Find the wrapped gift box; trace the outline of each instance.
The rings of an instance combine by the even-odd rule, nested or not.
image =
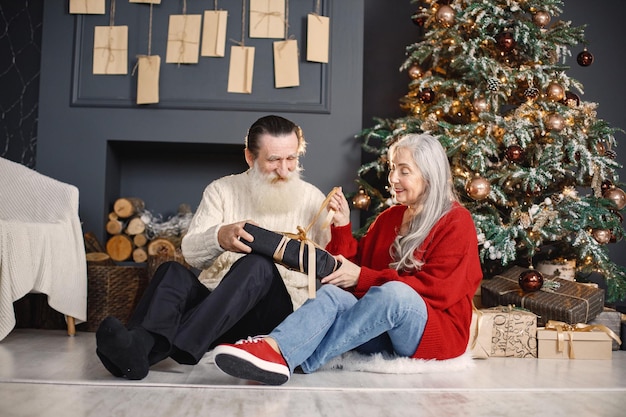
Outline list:
[[[514,305],[531,311],[539,316],[537,326],[544,326],[548,320],[555,320],[571,324],[578,323],[587,323],[595,318],[604,309],[604,290],[579,283],[548,276],[544,276],[544,280],[549,280],[559,285],[557,289],[549,290],[545,282],[541,290],[533,292],[524,292],[519,285],[519,275],[527,269],[515,266],[503,273],[482,281],[481,288],[481,300],[483,307],[492,307],[502,305]]]
[[[597,359],[606,360],[612,358],[612,338],[604,332],[600,331],[587,331],[567,330],[559,331],[551,329],[542,328],[538,328],[537,336],[538,344],[538,355],[539,359]]]
[[[308,268],[309,264],[308,257],[309,245],[303,243],[297,239],[288,237],[286,235],[268,230],[249,223],[246,223],[243,229],[255,237],[253,242],[242,241],[252,249],[253,253],[258,253],[272,258],[277,262],[291,269],[308,274]],[[323,278],[338,269],[340,264],[332,255],[323,249],[315,247],[315,274],[317,278]],[[276,255],[277,251],[282,255]]]
[[[537,316],[532,312],[508,306],[500,306],[489,309],[475,309],[473,313],[469,346],[474,358],[500,357],[537,358]]]
[[[601,325],[605,326],[615,333],[616,335],[620,335],[621,331],[621,313],[611,308],[605,307],[603,311],[595,318],[588,323],[591,325]],[[617,340],[613,340],[612,345],[612,350],[620,350],[620,344]]]

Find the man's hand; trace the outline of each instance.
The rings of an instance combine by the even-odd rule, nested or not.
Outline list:
[[[350,223],[350,206],[343,193],[341,188],[339,188],[338,192],[334,193],[329,201],[328,206],[328,210],[332,210],[335,212],[333,216],[332,221],[335,226],[344,226]]]
[[[340,268],[322,279],[321,280],[321,284],[331,284],[345,289],[357,286],[361,270],[359,266],[348,260],[343,255],[339,255],[334,258],[341,262]]]
[[[222,226],[218,231],[218,243],[224,250],[242,253],[251,253],[251,248],[240,240],[251,242],[254,240],[253,236],[243,229],[246,223],[254,223],[248,220]]]

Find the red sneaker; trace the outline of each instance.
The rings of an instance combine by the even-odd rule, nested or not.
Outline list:
[[[263,338],[263,335],[240,340],[233,344],[221,344],[214,348],[214,359],[217,366],[220,370],[227,374],[238,378],[252,380],[268,385],[281,385],[287,382],[290,377],[290,370],[281,354],[276,352]]]

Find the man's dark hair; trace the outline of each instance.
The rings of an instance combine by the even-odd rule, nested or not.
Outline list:
[[[264,134],[269,134],[273,136],[283,136],[295,133],[298,139],[298,156],[303,155],[306,148],[306,142],[301,128],[297,125],[289,120],[277,115],[269,115],[260,118],[252,124],[248,131],[245,141],[246,148],[253,154],[255,158],[258,157],[260,145],[259,144],[260,137]]]

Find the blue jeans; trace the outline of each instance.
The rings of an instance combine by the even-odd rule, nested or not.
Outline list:
[[[361,299],[357,299],[353,294],[333,285],[324,285],[317,292],[316,298],[308,300],[305,304],[289,316],[268,335],[276,340],[291,372],[299,365],[305,373],[314,372],[334,357],[353,349],[363,353],[387,352],[406,357],[412,356],[421,340],[427,320],[427,309],[422,297],[406,284],[394,281],[370,289]]]

